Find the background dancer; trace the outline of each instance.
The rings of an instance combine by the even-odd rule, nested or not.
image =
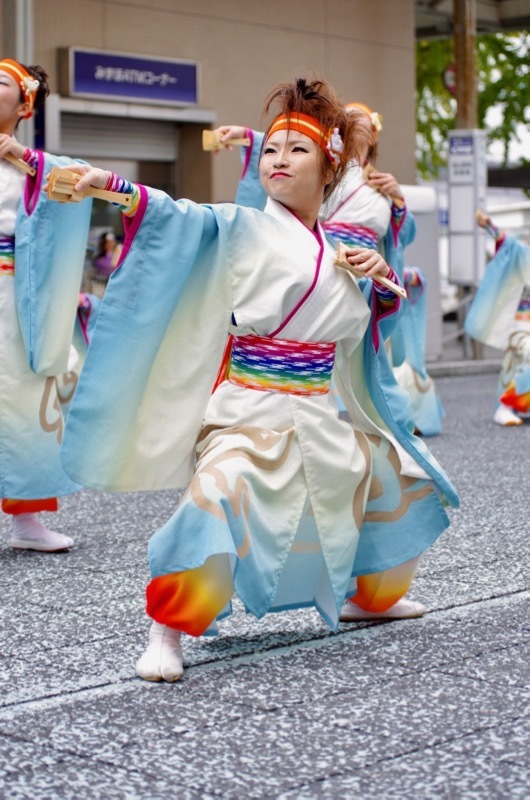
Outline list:
[[[41,188],[44,174],[53,163],[70,164],[70,159],[56,159],[22,146],[13,137],[18,124],[43,104],[48,93],[47,75],[40,66],[27,67],[9,58],[0,61],[0,297],[2,334],[0,338],[0,493],[3,511],[13,516],[10,544],[14,548],[53,552],[68,549],[74,544],[72,538],[47,528],[36,516],[37,512],[58,510],[57,497],[81,488],[69,479],[60,464],[60,447],[63,430],[63,420],[57,397],[55,375],[66,369],[78,297],[77,289],[68,292],[68,280],[52,285],[47,282],[47,266],[51,257],[61,259],[61,252],[53,256],[53,236],[59,237],[64,270],[82,270],[90,209],[89,203],[84,209],[63,208],[48,202]],[[26,269],[30,258],[38,260],[37,283],[26,281]],[[36,172],[33,178],[7,160],[6,155],[22,160]],[[40,229],[46,231],[46,242],[35,241],[44,215],[47,220]],[[29,352],[30,339],[35,352]],[[66,227],[61,226],[61,219],[66,219]]]
[[[465,329],[468,335],[489,346],[504,350],[504,354],[498,388],[498,404],[493,417],[494,422],[502,426],[518,426],[523,424],[522,414],[530,412],[530,246],[507,235],[494,225],[490,217],[479,209],[477,213],[477,223],[486,229],[495,241],[495,255],[488,263],[484,277],[474,298],[465,322]]]

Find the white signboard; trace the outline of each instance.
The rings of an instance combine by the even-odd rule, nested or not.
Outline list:
[[[466,286],[477,286],[481,279],[485,268],[485,258],[484,237],[476,222],[475,214],[477,209],[485,206],[487,178],[485,131],[470,129],[449,131],[448,187],[449,207],[449,277],[452,282]]]
[[[449,180],[450,184],[461,183],[467,184],[473,182],[475,173],[475,150],[473,137],[469,135],[451,137],[449,144]]]

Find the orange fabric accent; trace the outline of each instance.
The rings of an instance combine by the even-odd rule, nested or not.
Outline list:
[[[328,159],[333,162],[334,158],[328,149],[328,145],[332,131],[327,131],[316,118],[300,113],[293,113],[289,114],[282,114],[275,119],[267,133],[267,140],[274,133],[280,130],[295,130],[306,135],[319,145],[324,151]]]
[[[419,560],[418,557],[385,571],[357,577],[357,593],[349,600],[364,610],[372,612],[382,612],[387,610],[405,595],[409,589],[414,577]]]
[[[34,500],[30,500],[2,498],[2,511],[7,514],[16,515],[31,513],[38,513],[42,511],[55,512],[58,510],[58,502],[57,498],[49,498]]]
[[[160,576],[151,580],[146,589],[146,612],[153,619],[159,623],[194,636],[201,636],[231,599],[234,589],[230,561],[227,554],[212,555],[200,568]]]
[[[220,367],[212,390],[212,394],[214,393],[220,384],[228,378],[228,370],[230,362],[233,342],[234,338],[232,334],[229,334],[227,342]]]
[[[530,410],[530,392],[525,393],[520,395],[516,394],[513,382],[499,400],[501,403],[514,409],[514,411],[521,413],[528,413]]]
[[[373,111],[370,107],[363,103],[359,102],[352,102],[345,105],[345,110],[347,111],[355,109],[359,109],[365,113],[372,123],[372,127],[377,139],[380,131],[382,131],[382,125],[383,117],[377,112]]]
[[[365,112],[365,113],[369,118],[374,113],[372,108],[363,103],[359,102],[352,102],[345,105],[346,110],[357,108]]]

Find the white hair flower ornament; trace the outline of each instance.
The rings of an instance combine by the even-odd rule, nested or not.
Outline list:
[[[340,159],[340,155],[343,150],[343,142],[342,138],[340,134],[339,128],[335,127],[330,134],[326,148],[329,153],[335,162],[338,162]]]
[[[382,129],[382,122],[383,118],[379,113],[375,111],[371,113],[370,118],[373,126],[378,134]]]
[[[39,89],[40,83],[36,78],[26,75],[20,80],[20,85],[23,93],[26,97],[31,94],[35,93]]]

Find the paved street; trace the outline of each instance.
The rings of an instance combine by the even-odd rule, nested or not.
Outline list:
[[[497,375],[493,373],[436,378],[447,413],[443,434],[429,443],[461,494],[462,509],[451,512],[452,526],[423,559],[411,596],[427,605],[430,612],[421,620],[342,625],[338,635],[331,634],[316,613],[304,611],[271,616],[257,622],[240,612],[223,625],[218,639],[185,640],[186,674],[177,685],[147,684],[134,677],[134,663],[145,643],[147,624],[143,611],[143,589],[148,577],[145,553],[148,536],[169,516],[176,502],[175,494],[109,495],[87,491],[65,499],[54,522],[57,529],[74,536],[77,545],[70,553],[53,555],[13,551],[0,545],[0,588],[3,598],[0,687],[0,799],[5,800],[135,800],[211,798],[320,798],[492,800],[530,798],[528,655],[528,569],[530,420],[520,429],[502,429],[492,423]],[[7,535],[7,517],[1,517],[2,534]]]

